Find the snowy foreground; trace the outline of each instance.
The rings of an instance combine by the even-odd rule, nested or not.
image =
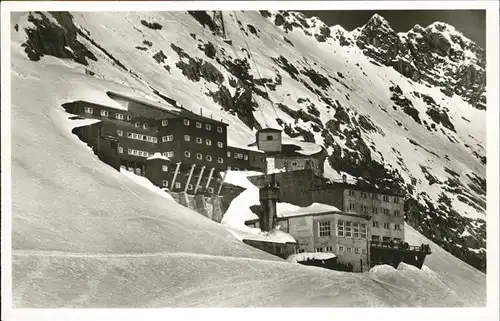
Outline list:
[[[106,100],[103,90],[119,90],[126,92],[127,88],[113,82],[85,76],[75,64],[48,57],[37,63],[26,60],[18,44],[12,44],[12,271],[13,304],[15,308],[92,307],[170,307],[327,306],[331,307],[374,306],[484,306],[486,302],[486,276],[438,247],[410,228],[406,227],[407,240],[412,243],[430,242],[433,252],[422,271],[406,268],[398,271],[384,266],[363,274],[345,273],[310,267],[284,261],[246,245],[233,236],[225,227],[179,205],[139,182],[103,164],[70,130],[74,125],[60,106],[65,102],[79,98]]]

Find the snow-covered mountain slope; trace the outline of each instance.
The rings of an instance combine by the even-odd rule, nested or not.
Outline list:
[[[197,12],[87,13],[12,13],[13,137],[13,169],[14,209],[13,244],[15,249],[31,249],[42,246],[44,250],[77,251],[84,248],[99,251],[144,251],[148,244],[159,244],[192,249],[189,242],[173,241],[187,233],[204,234],[211,239],[214,227],[200,230],[163,223],[169,233],[141,233],[149,240],[140,245],[129,240],[141,230],[156,227],[148,220],[161,220],[155,210],[145,210],[144,219],[136,217],[143,209],[122,196],[96,203],[102,193],[101,184],[112,194],[131,183],[99,162],[74,138],[68,138],[68,127],[59,121],[63,115],[61,104],[78,98],[111,104],[104,91],[111,90],[179,104],[196,112],[200,110],[229,123],[229,144],[247,145],[253,141],[255,129],[266,126],[282,127],[287,135],[323,145],[330,153],[325,166],[327,176],[336,177],[342,173],[361,178],[383,188],[402,188],[408,193],[406,221],[442,247],[478,268],[484,268],[485,256],[486,163],[485,150],[485,111],[475,108],[460,95],[447,96],[439,89],[404,77],[396,70],[380,64],[356,46],[349,46],[337,38],[320,36],[327,33],[319,19],[305,19],[310,29],[292,28],[276,22],[277,14],[264,12],[225,12],[226,27],[232,46],[213,34],[211,13]],[[71,189],[72,198],[58,200],[52,190],[39,188],[45,184],[61,190]],[[116,212],[123,213],[123,219],[136,222],[123,230],[114,216]],[[66,215],[80,211],[89,214],[75,217],[71,225],[67,225]],[[85,235],[94,228],[113,232],[109,237],[99,234]],[[186,217],[184,210],[179,207],[179,214],[172,214],[178,221]],[[84,200],[78,208],[73,204],[75,198]],[[226,244],[223,251],[234,252]],[[210,247],[221,243],[209,241]],[[243,252],[256,253],[244,247]],[[226,234],[219,241],[227,242]],[[54,146],[46,151],[42,146]],[[26,203],[24,199],[38,200]]]
[[[134,94],[130,88],[119,83],[119,78],[126,79],[127,75],[105,60],[93,66],[106,76],[96,77],[85,75],[83,66],[71,61],[47,56],[36,62],[27,60],[20,44],[25,39],[13,33],[12,56],[12,189],[13,302],[15,307],[134,307],[203,306],[483,306],[485,302],[485,275],[436,247],[428,263],[429,270],[417,271],[409,269],[398,271],[384,267],[365,274],[342,273],[288,263],[241,243],[222,226],[169,200],[142,183],[104,165],[71,132],[71,127],[84,124],[70,119],[60,106],[67,101],[82,99],[111,104],[103,91],[112,90]],[[417,232],[413,232],[416,243],[427,240]],[[147,92],[147,88],[138,82],[135,86]]]

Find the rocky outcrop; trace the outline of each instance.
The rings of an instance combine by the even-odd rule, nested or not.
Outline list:
[[[141,20],[141,24],[153,30],[161,30],[163,28],[160,24],[156,22],[152,22],[152,23],[145,20]]]
[[[220,84],[224,81],[224,77],[222,73],[211,63],[198,58],[193,58],[183,51],[183,49],[171,43],[171,47],[178,55],[181,60],[176,63],[176,66],[181,70],[183,75],[194,82],[198,82],[202,78],[209,82]]]
[[[37,12],[29,13],[28,19],[36,28],[26,28],[25,31],[28,38],[25,43],[22,44],[29,59],[33,61],[38,61],[42,56],[47,55],[69,59],[86,66],[88,65],[87,58],[97,62],[95,55],[82,44],[78,39],[78,28],[74,25],[72,15],[67,12],[48,12],[58,22],[55,23],[47,17],[45,13]]]
[[[444,93],[450,96],[456,94],[463,97],[478,109],[485,109],[485,100],[483,95],[486,83],[485,58],[485,51],[476,44],[465,37],[453,27],[445,23],[437,22],[425,28],[417,25],[406,33],[397,34],[389,25],[385,19],[378,15],[374,15],[354,36],[356,45],[363,50],[364,54],[387,66],[391,66],[403,75],[416,81],[421,81],[441,88]]]

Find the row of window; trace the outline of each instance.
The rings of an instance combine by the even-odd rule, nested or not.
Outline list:
[[[337,226],[337,236],[341,237],[356,238],[367,239],[367,225],[363,223],[360,224],[360,223],[348,221],[343,221],[339,220]]]
[[[384,222],[383,224],[383,228],[386,229],[391,229],[391,224],[387,222]],[[374,228],[379,228],[380,226],[378,221],[372,221],[372,224]],[[394,224],[394,230],[401,230],[401,225],[399,224]]]
[[[345,247],[341,245],[339,245],[338,248],[339,252],[343,252],[352,253],[354,248],[354,253],[357,254],[366,254],[367,252],[367,250],[363,248],[364,249],[362,249],[355,247],[353,248],[349,247]]]
[[[132,149],[128,149],[128,154],[131,155],[143,157],[148,157],[151,155],[148,152],[139,150]],[[123,153],[123,147],[118,147],[118,153]]]
[[[169,186],[168,182],[169,184],[168,180],[162,180],[162,185],[163,187],[167,187]],[[175,182],[174,186],[178,189],[182,188],[182,186],[181,182]],[[193,190],[193,184],[188,184],[187,186],[187,190]],[[208,187],[208,191],[209,193],[213,193],[214,191],[213,187]]]
[[[350,247],[346,247],[342,245],[338,245],[338,252],[345,252],[350,253],[354,252],[356,254],[366,254],[367,250],[363,248],[361,249],[356,247],[352,248]],[[324,247],[319,247],[315,248],[315,252],[333,252],[333,247],[331,246],[326,246]],[[304,253],[306,249],[302,248],[297,249],[297,253]]]
[[[212,128],[211,124],[205,124],[205,128],[207,131],[211,131],[212,129]],[[184,119],[184,125],[186,126],[190,126],[190,122],[191,123],[189,119]],[[223,133],[223,129],[221,126],[217,126],[217,132],[219,133]],[[196,128],[202,128],[202,123],[200,122],[196,122]],[[168,121],[167,124],[168,126]],[[163,127],[163,122],[162,125]]]
[[[162,155],[166,157],[170,158],[174,157],[174,151],[170,151],[168,152],[163,152]],[[191,152],[189,151],[184,151],[184,157],[189,158],[191,157]],[[199,160],[203,160],[203,156],[201,153],[197,153],[195,157]],[[222,157],[218,157],[217,162],[221,164],[225,163],[224,162],[224,160]],[[210,155],[206,155],[205,158],[206,160],[211,162],[212,160],[212,156]]]
[[[379,194],[363,192],[360,192],[360,197],[363,198],[367,199],[369,198],[373,200],[379,200]],[[390,197],[387,195],[382,195],[382,200],[385,202],[390,202]],[[349,190],[348,192],[349,196],[356,196],[356,191],[354,190]],[[398,197],[393,197],[393,201],[394,203],[398,203],[400,202],[400,198]]]
[[[153,143],[157,143],[157,138],[152,136],[135,133],[129,132],[127,132],[127,136],[129,139],[133,139],[150,142]],[[117,135],[121,137],[123,136],[123,131],[121,130],[117,130]]]
[[[390,242],[392,240],[397,243],[401,242],[403,240],[400,238],[393,238],[387,236],[383,236],[382,238],[382,242]],[[372,235],[371,239],[372,241],[376,241],[380,242],[381,238],[380,236],[376,235]]]
[[[125,118],[124,114],[116,112],[114,115],[116,120],[124,120]],[[91,107],[84,107],[84,112],[89,114],[93,114],[94,112],[93,108]],[[100,115],[104,117],[109,117],[109,112],[106,110],[101,110]],[[212,128],[211,124],[205,124],[205,129],[210,132]],[[161,124],[164,127],[168,126],[168,120],[162,120]],[[217,132],[219,133],[223,133],[223,129],[221,126],[217,126]],[[184,125],[189,126],[190,124],[190,120],[188,119],[184,119]],[[200,122],[196,122],[196,128],[202,128],[202,123]],[[147,123],[143,123],[143,128],[146,129],[149,127]],[[140,123],[136,121],[135,126],[136,127],[140,127]],[[132,116],[131,115],[127,115],[127,120],[131,120]]]
[[[119,120],[123,120],[125,119],[124,114],[120,113],[114,113],[115,119]],[[84,107],[84,112],[89,114],[93,114],[94,112],[92,107]],[[105,117],[109,117],[109,112],[106,110],[101,110],[100,112],[100,116]],[[142,126],[144,129],[148,129],[149,127],[148,123],[143,123]],[[135,127],[139,127],[142,125],[138,122],[136,122],[135,125]],[[131,120],[132,118],[132,116],[131,115],[127,115],[127,120]]]
[[[357,206],[359,205],[360,207],[360,212],[364,213],[368,213],[368,207],[364,205],[354,204],[356,203],[352,203],[350,204],[349,205],[349,210],[354,211],[356,211]],[[390,214],[390,210],[385,208],[382,208],[382,211],[384,215],[389,216]],[[372,207],[371,209],[371,213],[374,214],[378,214],[378,208],[376,207]],[[395,215],[393,216],[399,217],[401,216],[401,212],[399,210],[395,210],[393,214]]]
[[[162,142],[169,142],[174,141],[174,135],[170,134],[172,135],[163,136],[162,138]],[[189,135],[184,135],[184,141],[188,141],[187,142],[191,141],[191,136]],[[211,146],[212,145],[212,141],[210,139],[206,139],[205,142],[205,143],[207,146]],[[203,139],[197,136],[196,141],[198,144],[202,144],[203,143]],[[217,147],[219,148],[223,148],[224,146],[223,142],[219,142],[221,141],[217,142]]]
[[[248,156],[247,154],[243,154],[238,152],[234,152],[233,155],[235,159],[241,159],[248,160]],[[231,157],[231,153],[229,150],[227,153],[228,158],[229,157]],[[255,161],[255,156],[254,159]]]
[[[339,220],[337,226],[337,236],[342,237],[356,238],[367,239],[367,225],[363,223],[359,223],[355,222]],[[331,222],[329,221],[323,221],[318,223],[318,231],[319,237],[329,237],[332,235]]]

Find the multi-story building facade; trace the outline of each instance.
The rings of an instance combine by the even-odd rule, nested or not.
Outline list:
[[[389,242],[392,241],[399,243],[404,241],[404,200],[403,195],[396,193],[389,193],[366,186],[361,186],[341,181],[343,182],[335,182],[319,187],[315,187],[311,189],[311,201],[321,203],[332,205],[345,212],[362,214],[371,216],[371,241]]]
[[[289,233],[297,240],[297,253],[308,252],[330,252],[335,254],[339,262],[352,264],[353,270],[359,272],[368,270],[370,265],[369,258],[370,221],[370,216],[360,214],[343,212],[336,210],[324,210],[307,212],[307,210],[293,213],[280,213],[281,217],[276,218],[276,223],[282,231]],[[259,227],[259,220],[250,220],[245,222],[247,226],[255,227]]]
[[[161,180],[162,187],[167,187],[174,191],[193,191],[194,184],[207,187],[198,190],[213,193],[215,189],[219,172],[227,170],[227,124],[210,118],[201,116],[182,108],[171,106],[164,106],[147,102],[115,93],[108,93],[109,97],[117,102],[117,106],[111,107],[84,101],[78,101],[63,105],[68,112],[87,118],[100,119],[100,134],[116,138],[118,158],[121,166],[134,169],[137,174],[144,175],[146,171],[147,159],[155,153],[159,153],[170,160],[170,164],[162,167],[165,173]]]

